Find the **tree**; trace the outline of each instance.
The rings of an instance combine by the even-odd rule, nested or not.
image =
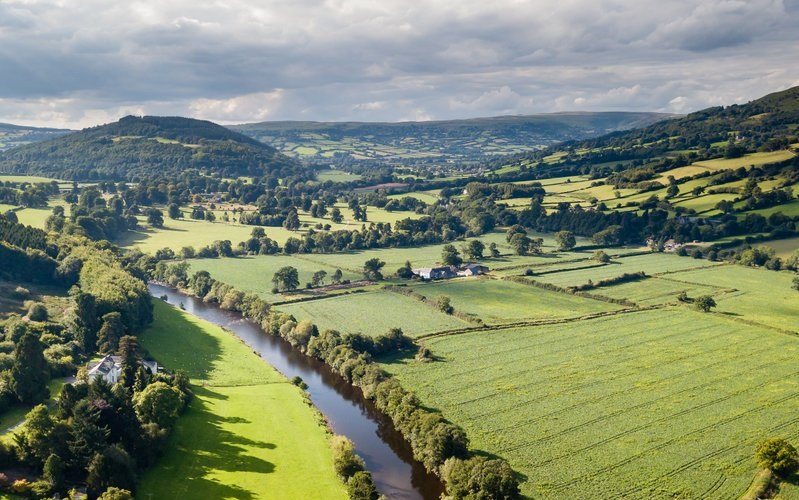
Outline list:
[[[341,211],[338,207],[334,207],[331,212],[331,218],[332,222],[336,223],[340,223],[343,221],[343,217]]]
[[[42,479],[51,485],[52,490],[59,491],[63,486],[65,465],[61,458],[56,454],[54,453],[49,455],[44,464],[43,470]]]
[[[485,245],[479,240],[474,239],[476,240],[472,240],[466,245],[464,254],[465,253],[470,260],[478,260],[483,258],[483,253],[485,249]]]
[[[300,222],[299,217],[296,210],[291,210],[288,214],[284,222],[283,227],[289,230],[294,231],[300,228]]]
[[[99,417],[99,409],[91,405],[88,399],[82,399],[74,408],[67,443],[70,455],[70,469],[77,470],[84,470],[91,459],[106,446],[109,434],[108,428],[98,425]]]
[[[337,284],[341,283],[343,277],[343,273],[340,269],[336,269],[333,274],[331,278],[333,283]]]
[[[349,498],[355,500],[374,500],[378,498],[378,494],[370,474],[365,471],[359,471],[347,480],[347,490]]]
[[[88,473],[86,481],[87,487],[94,495],[98,495],[111,487],[117,487],[131,492],[136,486],[136,478],[135,463],[125,449],[117,444],[106,447],[101,453],[95,454],[88,466]]]
[[[451,314],[455,311],[451,303],[450,297],[443,295],[439,295],[436,299],[435,303],[437,308],[442,312],[446,314]]]
[[[299,278],[297,269],[291,266],[286,266],[279,269],[273,276],[272,281],[275,286],[278,290],[295,290],[299,284]]]
[[[102,316],[102,325],[99,331],[97,341],[97,347],[99,352],[104,354],[116,352],[119,345],[119,341],[125,333],[125,327],[122,321],[121,313],[117,312],[110,312]]]
[[[75,324],[76,336],[79,343],[84,352],[88,353],[95,350],[98,327],[98,318],[96,308],[96,301],[93,295],[79,291],[74,297],[75,301],[74,316],[73,323]]]
[[[110,487],[98,497],[98,500],[133,500],[134,498],[130,491],[122,489],[115,487]]]
[[[678,195],[680,191],[679,186],[673,183],[668,186],[666,193],[666,197],[668,198],[672,198]]]
[[[136,373],[139,367],[140,356],[138,350],[138,343],[136,337],[127,335],[122,337],[119,342],[119,351],[121,370],[120,382],[127,388],[132,388],[136,379]]]
[[[525,233],[519,233],[517,232],[512,235],[509,241],[510,246],[512,247],[517,255],[526,255],[529,253],[532,241]]]
[[[182,212],[177,204],[173,203],[169,205],[168,210],[168,216],[172,219],[179,219],[183,217]]]
[[[798,274],[794,276],[792,282],[792,288],[795,290],[799,291],[799,274]]]
[[[11,377],[10,388],[21,402],[27,404],[35,404],[45,400],[49,397],[49,390],[47,386],[50,376],[47,362],[43,354],[44,348],[37,335],[27,330],[15,344],[14,359],[11,371]]]
[[[601,250],[596,250],[598,251],[595,251],[592,258],[596,261],[602,263],[608,263],[612,260],[608,254]]]
[[[770,470],[778,475],[785,477],[791,474],[799,468],[799,454],[794,446],[784,439],[778,438],[770,438],[758,444],[756,450],[756,458],[760,467]]]
[[[27,316],[30,321],[42,322],[47,321],[48,317],[48,312],[46,307],[43,303],[37,302],[33,302],[30,306],[28,310]]]
[[[716,307],[716,303],[712,296],[708,295],[703,295],[705,296],[700,296],[694,299],[694,305],[697,310],[707,313],[712,309],[710,308]]]
[[[414,274],[411,265],[410,261],[406,261],[404,265],[398,269],[396,273],[397,277],[404,279],[410,279],[414,277]]]
[[[322,285],[328,273],[324,270],[320,270],[313,273],[312,278],[312,285],[316,287]]]
[[[142,391],[134,395],[133,401],[136,414],[142,423],[154,423],[163,429],[170,429],[177,419],[182,406],[183,396],[179,390],[161,381],[157,381],[150,384]]]
[[[562,251],[566,251],[570,250],[575,247],[576,243],[576,239],[574,235],[571,231],[560,231],[555,234],[555,239],[558,245],[558,250]]]
[[[446,485],[447,493],[454,498],[485,499],[493,498],[500,499],[507,499],[518,498],[519,494],[518,482],[513,471],[506,461],[499,459],[489,459],[485,457],[474,457],[467,460],[451,457],[446,460],[441,468],[441,477]]]
[[[164,223],[163,214],[160,210],[154,208],[150,208],[147,212],[147,222],[150,226],[154,227],[159,228],[163,227]]]
[[[442,263],[446,265],[461,265],[462,261],[460,254],[454,245],[448,244],[443,247],[442,252]]]
[[[331,448],[333,456],[334,467],[336,472],[340,477],[345,478],[352,477],[356,472],[364,470],[365,466],[363,460],[356,454],[354,444],[346,436],[334,435],[331,439]]]
[[[383,276],[381,270],[386,263],[377,258],[373,258],[368,260],[364,263],[363,270],[363,274],[365,279],[370,280],[374,280],[378,281],[383,279]]]
[[[492,241],[489,245],[489,251],[492,258],[498,258],[500,255],[500,253],[496,243]]]

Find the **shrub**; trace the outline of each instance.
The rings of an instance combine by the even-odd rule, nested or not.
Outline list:
[[[710,308],[716,307],[716,303],[712,296],[708,295],[696,297],[693,302],[697,310],[707,313],[712,309]]]
[[[785,476],[795,471],[799,468],[799,454],[794,446],[784,439],[778,438],[770,438],[757,445],[756,452],[756,459],[761,467],[768,469],[781,476]]]
[[[40,322],[47,321],[48,317],[48,313],[47,309],[44,304],[37,302],[31,304],[28,310],[27,316],[29,320],[34,321]]]
[[[133,497],[130,491],[124,489],[120,489],[115,487],[110,487],[98,497],[98,500],[133,500]]]
[[[447,296],[441,295],[436,298],[436,307],[442,312],[447,314],[451,314],[455,310],[451,304],[451,299]]]
[[[349,498],[353,500],[374,500],[378,497],[376,489],[370,473],[363,471],[359,471],[347,480],[347,490]]]
[[[363,471],[365,467],[363,460],[356,454],[354,444],[347,437],[339,435],[334,435],[331,439],[331,447],[333,454],[334,467],[338,475],[346,479],[352,477],[358,472]]]
[[[485,499],[511,499],[519,497],[519,486],[512,469],[505,460],[497,459],[493,460],[482,457],[473,457],[467,460],[456,458],[448,458],[441,468],[441,476],[446,485],[448,494],[454,498]]]
[[[18,299],[25,299],[29,298],[31,293],[28,289],[21,286],[17,286],[14,291],[14,297]]]

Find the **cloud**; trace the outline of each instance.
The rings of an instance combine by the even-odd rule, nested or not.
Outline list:
[[[80,127],[115,118],[130,108],[152,114],[182,114],[225,122],[270,119],[366,120],[431,119],[586,109],[687,110],[748,99],[789,86],[799,80],[799,52],[794,29],[799,19],[799,0],[563,0],[559,1],[397,0],[193,0],[110,2],[102,0],[4,0],[0,7],[0,121]]]

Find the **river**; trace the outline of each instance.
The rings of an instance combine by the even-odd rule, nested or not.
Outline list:
[[[348,437],[354,444],[358,453],[364,460],[367,468],[371,473],[379,492],[392,499],[438,499],[444,488],[436,476],[427,472],[421,464],[413,459],[410,447],[388,417],[383,414],[369,401],[364,398],[360,389],[353,387],[323,363],[300,353],[284,340],[266,333],[256,324],[244,318],[238,313],[223,310],[212,304],[207,304],[196,298],[157,284],[149,284],[149,290],[154,297],[168,296],[168,302],[175,305],[183,302],[186,312],[223,327],[241,339],[255,351],[267,362],[289,378],[300,376],[308,386],[307,391],[313,403],[325,415],[334,433]]]

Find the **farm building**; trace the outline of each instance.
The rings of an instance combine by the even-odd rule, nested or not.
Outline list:
[[[456,266],[444,266],[429,268],[421,268],[413,269],[413,273],[420,278],[424,280],[447,279],[453,278],[459,276],[474,276],[487,273],[489,269],[485,266],[471,263],[460,266],[460,268]]]
[[[101,377],[110,384],[114,384],[118,382],[122,372],[121,357],[117,356],[106,355],[105,357],[98,361],[90,363],[88,367],[88,377],[90,381],[94,380]],[[149,361],[141,360],[141,365],[152,373],[157,373],[158,369],[158,364],[154,361]]]

